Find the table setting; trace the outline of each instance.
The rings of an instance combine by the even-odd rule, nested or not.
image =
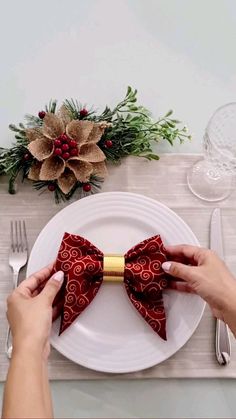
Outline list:
[[[29,181],[18,186],[16,194],[8,194],[7,177],[1,178],[1,222],[2,240],[1,249],[3,264],[1,288],[1,320],[5,327],[1,331],[1,343],[5,341],[9,334],[5,314],[5,298],[12,286],[9,280],[9,262],[14,272],[14,285],[18,284],[16,278],[20,264],[16,269],[9,257],[9,248],[16,254],[27,252],[28,256],[26,272],[22,270],[21,275],[29,275],[56,259],[56,265],[68,274],[67,308],[64,304],[64,320],[59,318],[53,325],[51,339],[53,349],[49,361],[49,378],[58,380],[81,379],[128,378],[221,377],[236,378],[235,342],[224,323],[215,322],[209,310],[198,296],[166,289],[166,282],[160,272],[160,261],[166,261],[163,245],[185,243],[213,248],[228,264],[231,270],[235,271],[235,228],[233,223],[235,199],[235,193],[228,194],[228,198],[221,201],[210,199],[209,203],[194,196],[188,184],[190,172],[201,156],[191,155],[162,154],[159,161],[131,156],[125,157],[120,165],[107,164],[109,175],[104,181],[101,192],[78,199],[71,197],[73,203],[52,201],[52,189],[40,194],[32,190]],[[154,247],[154,256],[159,255],[161,260],[155,259],[157,276],[161,275],[158,283],[159,291],[163,289],[163,302],[161,293],[155,301],[155,316],[147,310],[144,314],[143,297],[134,294],[134,290],[125,279],[146,263],[152,253],[136,253],[147,246]],[[93,273],[85,277],[87,282],[94,278],[89,289],[76,291],[76,268],[81,274],[81,266],[77,264],[79,251],[84,258],[82,265]],[[1,345],[1,360],[0,379],[5,380],[11,348],[7,338],[7,346]],[[129,259],[133,253],[139,255],[141,261],[135,259],[132,266]],[[26,254],[21,262],[22,268],[26,262]],[[145,272],[150,276],[150,265]],[[139,276],[135,287],[143,278]],[[77,307],[73,299],[77,294]],[[11,181],[10,188],[16,190]]]

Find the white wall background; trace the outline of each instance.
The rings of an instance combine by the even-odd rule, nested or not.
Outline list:
[[[1,2],[0,19],[0,35],[1,53],[0,76],[0,145],[9,145],[14,138],[8,129],[8,123],[21,121],[25,113],[37,112],[51,97],[61,99],[73,97],[101,108],[106,104],[114,105],[124,94],[128,84],[138,88],[140,101],[152,110],[156,117],[173,107],[177,117],[183,120],[195,135],[193,143],[184,145],[180,150],[188,152],[200,150],[201,139],[205,125],[211,114],[221,104],[235,100],[236,86],[236,4],[235,0],[59,0],[10,0]],[[164,144],[160,149],[170,151],[169,144]],[[177,145],[173,151],[179,151]]]

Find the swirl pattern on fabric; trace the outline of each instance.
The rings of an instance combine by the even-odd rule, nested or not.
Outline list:
[[[124,280],[127,293],[131,302],[145,320],[162,339],[166,340],[166,318],[162,294],[162,290],[166,288],[168,284],[165,273],[162,268],[161,264],[167,260],[163,243],[159,234],[155,236],[147,239],[130,249],[125,255],[125,267]]]
[[[162,294],[162,290],[167,288],[167,283],[166,275],[161,266],[167,259],[162,240],[159,234],[136,245],[125,254],[125,260],[124,283],[129,298],[131,302],[145,320],[162,339],[166,340],[166,319]],[[63,299],[63,304],[60,329],[60,334],[68,328],[72,323],[92,301],[96,295],[102,283],[103,277],[103,253],[86,239],[76,235],[65,233],[60,247],[55,265],[55,271],[62,270],[65,274],[65,278],[64,285],[61,291],[61,296]]]
[[[60,247],[55,265],[55,271],[62,270],[65,275],[65,283],[63,291],[64,297],[64,301],[61,320],[60,330],[60,334],[68,328],[72,323],[83,311],[91,302],[96,295],[101,285],[103,276],[103,253],[87,240],[81,237],[67,233],[65,233]]]

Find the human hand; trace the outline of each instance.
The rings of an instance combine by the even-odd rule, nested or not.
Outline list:
[[[64,276],[63,271],[58,271],[51,277],[53,269],[53,264],[52,264],[32,275],[21,283],[11,294],[7,300],[7,316],[11,330],[13,342],[13,354],[18,351],[27,350],[34,351],[46,358],[48,357],[50,350],[49,338],[52,321],[52,317],[56,316],[59,307],[52,308],[54,299],[60,289],[63,282]],[[46,284],[41,292],[39,291],[46,282]]]
[[[210,250],[188,245],[180,245],[176,246],[166,246],[168,257],[174,260],[163,263],[162,267],[166,272],[176,278],[183,280],[185,282],[173,282],[171,287],[178,290],[194,292],[203,298],[209,305],[212,310],[214,316],[225,321],[230,327],[235,334],[236,330],[236,281],[224,262],[212,251]],[[180,263],[181,259],[185,263]]]

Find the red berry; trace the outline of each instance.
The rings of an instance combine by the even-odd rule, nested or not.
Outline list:
[[[60,139],[56,139],[54,142],[54,144],[56,147],[60,147],[61,145],[61,140]]]
[[[77,142],[75,140],[71,140],[69,141],[69,145],[72,149],[73,148],[77,147]]]
[[[55,184],[51,183],[53,184],[48,184],[48,190],[52,192],[55,191],[56,187]]]
[[[105,141],[105,145],[107,148],[111,148],[113,146],[113,142],[111,140],[107,140]]]
[[[65,151],[69,150],[69,145],[67,143],[63,143],[65,144],[62,144],[62,150]]]
[[[73,156],[77,156],[78,154],[78,149],[76,148],[72,148],[70,151],[70,155]]]
[[[89,192],[91,189],[91,185],[89,183],[85,183],[84,185],[83,183],[83,189],[85,192]]]
[[[86,117],[88,114],[88,110],[84,108],[82,110],[81,108],[80,115],[82,117]]]
[[[70,153],[68,152],[66,152],[62,154],[63,159],[66,160],[70,157]]]
[[[55,147],[54,154],[59,156],[62,155],[62,149],[60,148],[56,148]]]
[[[68,142],[68,138],[66,134],[62,134],[60,137],[63,142]]]
[[[38,112],[38,116],[40,119],[44,119],[44,118],[46,114],[46,112],[44,111],[40,111]]]
[[[31,154],[27,153],[25,154],[24,155],[24,160],[27,161],[30,159],[30,155]]]

